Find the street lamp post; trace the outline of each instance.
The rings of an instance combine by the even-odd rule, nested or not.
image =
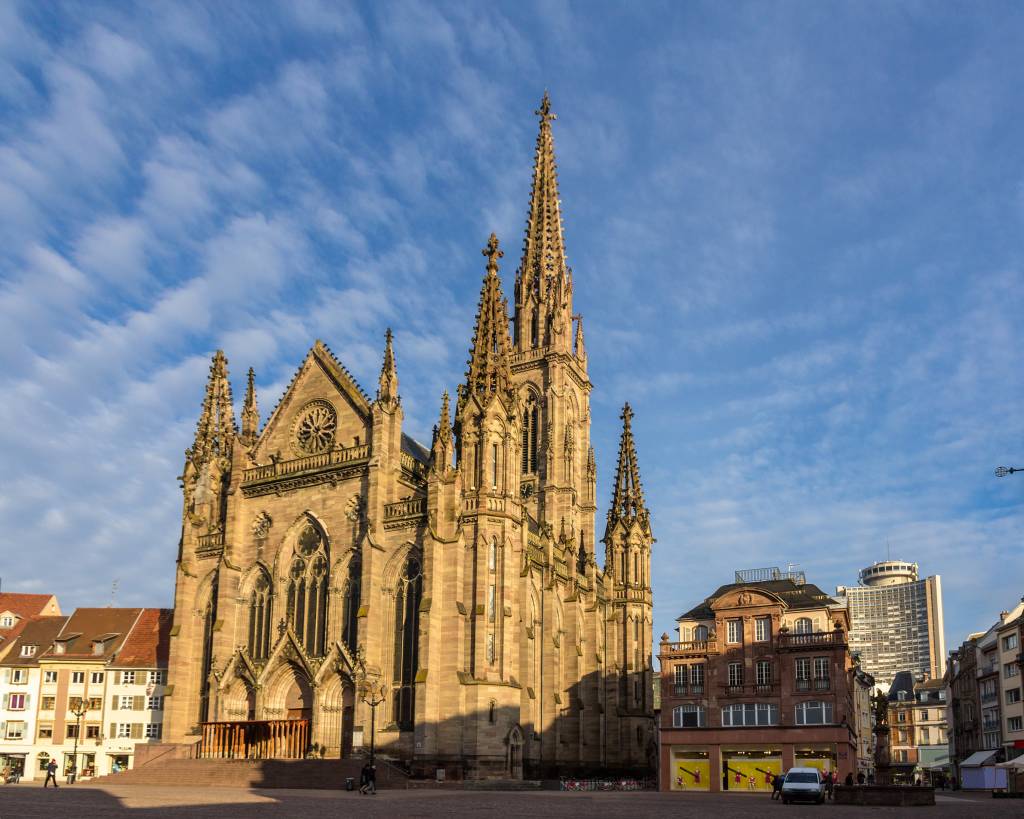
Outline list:
[[[69,784],[74,784],[77,778],[77,751],[79,738],[81,731],[81,719],[86,714],[89,709],[88,701],[83,697],[79,699],[79,704],[71,709],[71,713],[75,715],[76,719],[76,725],[75,740],[73,748],[72,763],[71,770],[69,776]]]
[[[1004,477],[1019,472],[1024,472],[1024,469],[1020,468],[1000,466],[995,469],[994,473],[996,477]]]
[[[375,760],[375,719],[376,709],[385,699],[387,695],[387,685],[375,675],[371,677],[367,670],[364,649],[360,644],[356,652],[356,672],[358,676],[358,686],[361,700],[371,708],[370,757],[369,764],[373,767]]]
[[[374,764],[375,760],[375,717],[376,707],[382,703],[386,697],[387,692],[385,683],[378,681],[371,681],[363,679],[361,698],[371,709],[370,762],[371,768]]]

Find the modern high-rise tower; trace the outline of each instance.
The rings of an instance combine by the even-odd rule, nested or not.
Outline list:
[[[837,586],[837,597],[845,600],[850,616],[850,651],[860,655],[862,668],[874,676],[877,685],[886,690],[898,671],[907,671],[934,679],[943,676],[945,661],[940,575],[934,575],[918,580],[918,564],[897,560],[885,560],[860,570],[858,586]]]

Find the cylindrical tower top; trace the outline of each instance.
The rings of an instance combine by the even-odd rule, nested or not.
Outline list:
[[[860,571],[859,580],[862,585],[871,586],[886,586],[897,585],[916,581],[918,577],[918,564],[895,560],[887,560],[878,562]]]

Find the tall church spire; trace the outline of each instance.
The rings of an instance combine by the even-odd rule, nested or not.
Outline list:
[[[609,510],[605,540],[620,521],[628,526],[634,521],[638,521],[645,533],[649,533],[649,514],[646,506],[642,488],[636,451],[631,425],[633,413],[627,401],[622,412],[623,428],[621,438],[611,506]]]
[[[482,252],[487,258],[487,271],[483,282],[466,377],[466,383],[460,398],[460,408],[466,398],[473,394],[483,404],[492,394],[505,395],[511,393],[513,388],[510,364],[511,343],[508,330],[507,303],[502,294],[500,279],[498,275],[498,261],[503,255],[496,235],[492,233],[486,246]]]
[[[250,366],[247,377],[247,385],[243,403],[242,416],[242,434],[241,439],[244,445],[250,446],[255,442],[259,429],[259,414],[256,397],[254,369]]]
[[[399,403],[397,370],[394,357],[392,332],[389,327],[386,332],[386,340],[385,349],[377,396],[378,402],[393,407]]]
[[[567,347],[571,342],[566,336],[570,333],[572,274],[567,265],[551,122],[556,118],[546,91],[536,114],[541,120],[536,144],[532,187],[522,257],[516,280],[516,340],[520,349],[554,344]]]
[[[202,409],[191,454],[194,461],[198,464],[220,457],[229,457],[233,438],[238,432],[234,415],[232,394],[228,374],[226,357],[222,350],[217,350],[212,360]]]

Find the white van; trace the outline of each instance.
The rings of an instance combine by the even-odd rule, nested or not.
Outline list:
[[[820,804],[824,802],[825,796],[825,789],[824,780],[819,770],[812,767],[796,767],[789,770],[786,774],[782,789],[782,801],[787,804],[792,801],[812,801]]]

